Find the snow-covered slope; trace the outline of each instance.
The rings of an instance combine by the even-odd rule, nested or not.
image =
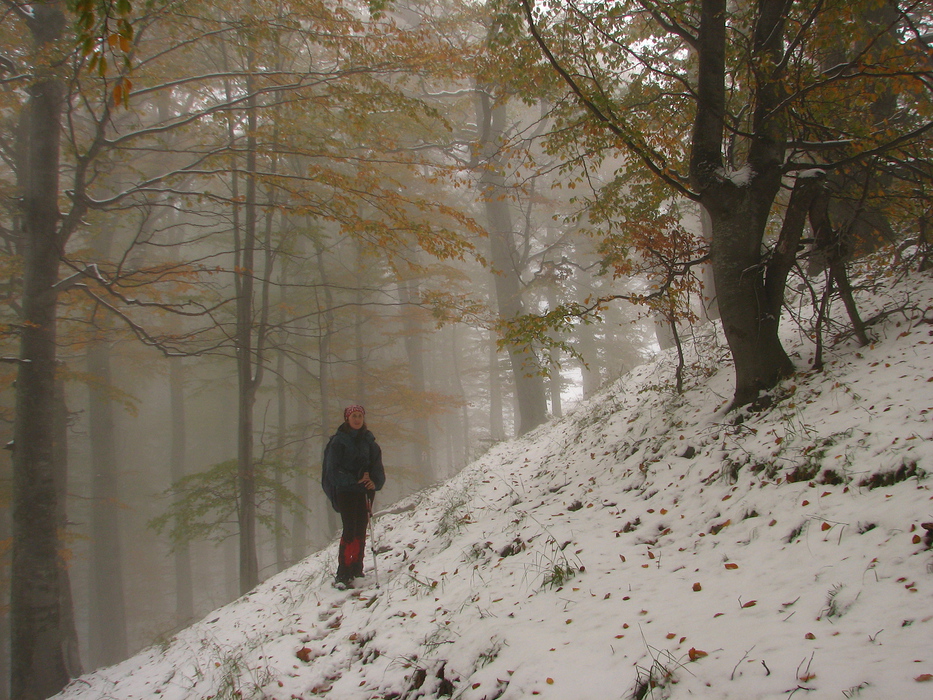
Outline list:
[[[602,700],[617,698],[933,698],[933,535],[922,526],[933,519],[933,340],[933,279],[920,275],[864,305],[909,306],[873,328],[874,346],[839,345],[822,373],[801,373],[777,387],[767,408],[726,415],[732,380],[725,350],[714,339],[700,340],[701,359],[691,361],[684,394],[671,390],[674,365],[668,355],[638,369],[564,419],[494,448],[455,478],[393,507],[375,520],[379,585],[371,568],[358,590],[339,592],[329,586],[336,546],[310,557],[165,643],[74,682],[60,697],[78,700],[113,698],[330,698],[334,699],[415,698]],[[787,336],[798,366],[806,368],[808,347]]]

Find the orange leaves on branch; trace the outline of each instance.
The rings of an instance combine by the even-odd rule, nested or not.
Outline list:
[[[117,63],[122,64],[122,76],[118,78],[113,90],[113,106],[126,106],[131,86],[125,76],[131,69],[130,54],[133,48],[134,27],[130,19],[133,4],[128,0],[74,0],[73,8],[76,18],[78,37],[82,55],[88,57],[87,70],[102,78],[106,78],[110,65],[108,55]]]
[[[128,78],[120,77],[115,84],[112,93],[113,103],[115,107],[124,106],[128,106],[128,100],[130,92],[132,88],[132,83]]]
[[[107,38],[107,42],[112,49],[117,49],[127,54],[131,49],[131,41],[129,37],[123,34],[111,33]]]

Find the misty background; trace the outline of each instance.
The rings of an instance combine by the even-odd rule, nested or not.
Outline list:
[[[119,660],[183,627],[330,542],[338,524],[319,487],[321,453],[347,405],[360,403],[383,451],[388,480],[376,508],[451,476],[498,441],[527,432],[664,348],[675,346],[717,312],[708,265],[711,241],[724,253],[748,248],[752,262],[721,271],[736,329],[774,338],[766,358],[751,344],[743,352],[778,377],[793,367],[776,336],[782,311],[820,346],[852,330],[867,342],[845,270],[848,262],[883,245],[897,244],[897,265],[929,265],[931,202],[929,11],[900,5],[819,8],[819,21],[794,5],[802,37],[788,44],[787,73],[762,79],[751,44],[731,55],[718,80],[729,87],[710,137],[694,127],[698,46],[692,9],[654,24],[641,4],[580,7],[530,3],[238,1],[26,3],[4,0],[0,29],[0,276],[5,302],[0,320],[0,462],[0,580],[4,602],[23,590],[23,577],[11,572],[15,459],[51,473],[43,571],[62,611],[53,631],[68,656],[53,683]],[[48,301],[52,369],[41,439],[15,442],[16,410],[33,400],[23,382],[38,362],[21,356],[21,341],[46,328],[26,312]],[[792,104],[768,169],[748,166],[774,125],[748,106],[776,99],[778,81]],[[576,96],[527,30],[537,25],[594,99]],[[730,36],[754,42],[759,14],[729,16]],[[0,678],[10,669],[10,609],[0,608]],[[782,307],[785,283],[816,309],[813,322]],[[759,388],[756,363],[738,376],[737,401],[749,401]],[[702,136],[721,168],[694,168],[692,139]],[[46,254],[46,287],[30,292],[37,248]],[[767,266],[771,307],[749,310]],[[847,319],[825,317],[834,290],[845,296]],[[752,245],[727,238],[753,219]],[[839,17],[850,23],[848,43],[839,41]],[[714,171],[720,179],[713,188],[699,176]],[[37,613],[22,596],[23,620]]]

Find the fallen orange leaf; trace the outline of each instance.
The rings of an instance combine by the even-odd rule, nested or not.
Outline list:
[[[688,653],[688,655],[691,661],[695,661],[700,658],[708,656],[707,652],[691,647]]]

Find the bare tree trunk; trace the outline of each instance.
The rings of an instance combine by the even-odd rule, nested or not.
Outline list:
[[[69,680],[63,631],[61,558],[58,530],[60,516],[54,454],[57,282],[62,245],[59,230],[59,180],[60,124],[64,101],[64,86],[54,67],[41,68],[30,87],[18,156],[17,176],[23,214],[24,276],[20,332],[20,363],[16,380],[12,496],[12,556],[10,606],[11,645],[10,694],[17,700],[41,700],[58,692]],[[27,22],[39,53],[61,38],[66,22],[63,1],[32,2]]]
[[[365,356],[365,347],[363,307],[364,300],[362,288],[357,287],[354,291],[354,313],[353,317],[354,359],[353,365],[354,373],[354,395],[350,398],[353,402],[365,405],[367,401],[367,390]],[[357,274],[361,276],[365,270],[362,246],[358,241],[356,247],[356,266]]]
[[[296,435],[297,447],[295,457],[298,472],[295,483],[295,493],[303,507],[293,511],[291,529],[291,562],[295,563],[306,557],[308,546],[308,522],[305,508],[310,507],[311,495],[311,480],[310,476],[312,468],[311,415],[309,400],[311,396],[310,375],[307,359],[304,354],[300,354],[296,366],[296,381],[300,398],[295,411],[297,431]]]
[[[284,481],[282,465],[286,457],[286,434],[288,429],[287,418],[287,398],[285,374],[285,353],[281,349],[276,352],[276,391],[277,413],[276,459],[275,481],[279,488],[284,487]],[[284,527],[284,509],[282,501],[277,494],[274,506],[274,515],[275,531],[274,536],[276,571],[283,571],[288,565]],[[282,284],[283,293],[282,304],[286,304],[285,291],[287,289],[284,278]]]
[[[778,338],[780,316],[766,312],[777,301],[768,298],[763,272],[761,268],[760,239],[749,235],[749,228],[757,229],[763,234],[767,212],[762,201],[768,197],[750,194],[733,200],[732,206],[713,216],[714,236],[711,249],[718,304],[725,334],[734,361],[736,381],[732,409],[752,402],[761,392],[771,388],[795,369]]]
[[[505,440],[505,435],[501,379],[499,364],[499,356],[496,342],[497,338],[495,331],[491,331],[487,342],[488,352],[488,364],[490,403],[489,419],[490,437],[493,442],[500,442]]]
[[[237,247],[237,262],[235,270],[237,310],[236,336],[235,340],[238,382],[238,417],[237,421],[238,475],[239,575],[239,593],[244,594],[257,585],[259,580],[256,523],[256,496],[255,483],[253,410],[261,369],[261,359],[258,348],[254,346],[254,288],[257,240],[256,233],[256,182],[257,160],[256,127],[256,106],[251,76],[248,72],[246,84],[247,97],[246,154],[246,189],[244,201],[244,217],[241,242]]]
[[[112,665],[126,658],[128,653],[122,559],[119,482],[115,440],[115,427],[113,405],[110,398],[112,386],[109,344],[102,331],[97,331],[87,350],[87,369],[90,380],[89,385],[88,422],[92,476],[91,527],[91,577],[89,595],[89,650],[94,667]]]
[[[848,274],[846,264],[841,260],[833,260],[830,266],[830,271],[835,282],[853,328],[853,332],[860,345],[864,347],[871,343],[866,326],[860,315]]]
[[[762,77],[757,86],[751,142],[747,158],[748,178],[728,178],[722,152],[725,123],[725,65],[727,8],[725,0],[702,0],[698,49],[697,113],[695,118],[690,167],[691,179],[710,218],[712,237],[710,251],[717,298],[725,335],[735,364],[736,383],[732,407],[747,404],[794,369],[778,338],[779,316],[771,312],[778,300],[767,296],[781,290],[766,287],[761,248],[768,217],[780,185],[784,148],[779,74]],[[758,17],[752,46],[764,70],[779,70],[783,37],[783,2],[776,0],[758,0]]]
[[[416,316],[418,310],[416,306],[420,301],[420,290],[417,281],[410,279],[398,282],[399,295],[402,306],[403,336],[407,359],[412,381],[412,390],[417,395],[423,394],[427,388],[425,368],[424,329]],[[412,466],[419,475],[426,475],[429,469],[430,457],[430,425],[428,421],[416,416],[411,426],[413,438],[410,443]]]
[[[551,415],[555,417],[562,417],[562,400],[561,393],[563,384],[559,362],[553,360],[549,366],[548,391],[551,404]],[[558,303],[556,284],[552,283],[547,285],[547,295],[549,308],[553,309],[557,307]]]
[[[56,392],[54,457],[56,464],[56,488],[58,500],[58,526],[60,532],[66,532],[69,527],[66,508],[68,487],[68,436],[69,414],[65,399],[64,379],[58,374],[55,381]],[[66,668],[70,677],[75,678],[82,674],[82,666],[80,658],[78,636],[70,579],[70,568],[66,562],[60,567],[61,577],[60,582],[63,644]]]
[[[171,438],[170,457],[170,478],[174,484],[186,475],[186,445],[187,441],[184,385],[185,379],[185,370],[183,358],[173,357],[168,359],[169,369]],[[191,553],[188,541],[176,546],[174,553],[176,608],[176,621],[183,626],[194,618],[194,598]]]
[[[579,351],[585,364],[580,363],[583,381],[583,396],[587,398],[591,397],[599,390],[601,383],[601,362],[595,335],[595,324],[581,324],[577,330],[577,338],[579,345]]]
[[[870,343],[866,326],[860,316],[846,268],[846,260],[848,255],[844,241],[848,240],[849,246],[856,243],[843,231],[836,230],[830,218],[829,209],[832,197],[824,187],[813,199],[809,211],[809,218],[814,239],[814,251],[819,255],[820,263],[829,268],[831,278],[835,283],[850,319],[854,334],[862,347]]]
[[[469,461],[470,447],[470,433],[469,404],[463,384],[461,375],[460,362],[461,350],[459,346],[458,326],[454,323],[450,328],[450,342],[452,365],[451,377],[453,382],[454,395],[461,401],[461,416],[459,428],[462,438],[461,458],[454,464],[457,472]]]
[[[0,605],[0,678],[8,679],[10,671],[10,650],[9,646],[10,634],[8,609],[6,605]],[[7,508],[0,512],[0,541],[7,541],[10,537],[10,522]],[[5,581],[9,580],[9,574],[5,556],[0,561],[0,579]],[[9,682],[0,682],[0,700],[9,700]],[[5,585],[0,591],[4,599],[8,598]]]
[[[523,313],[519,275],[513,241],[514,234],[503,169],[505,160],[500,150],[506,122],[506,104],[503,100],[492,105],[492,98],[487,90],[477,90],[477,106],[478,121],[482,126],[480,145],[483,162],[480,179],[488,225],[497,304],[500,317],[507,322]],[[525,352],[513,346],[509,350],[519,416],[517,433],[524,434],[547,420],[546,401],[542,377],[538,374],[532,358]]]
[[[318,303],[319,316],[320,322],[318,348],[319,393],[320,399],[320,432],[322,444],[321,457],[323,457],[323,448],[330,436],[331,410],[331,376],[330,372],[331,342],[334,325],[332,292],[327,277],[323,246],[319,244],[316,249],[316,260],[323,297]],[[329,535],[337,530],[337,521],[335,512],[328,502],[324,504]]]

